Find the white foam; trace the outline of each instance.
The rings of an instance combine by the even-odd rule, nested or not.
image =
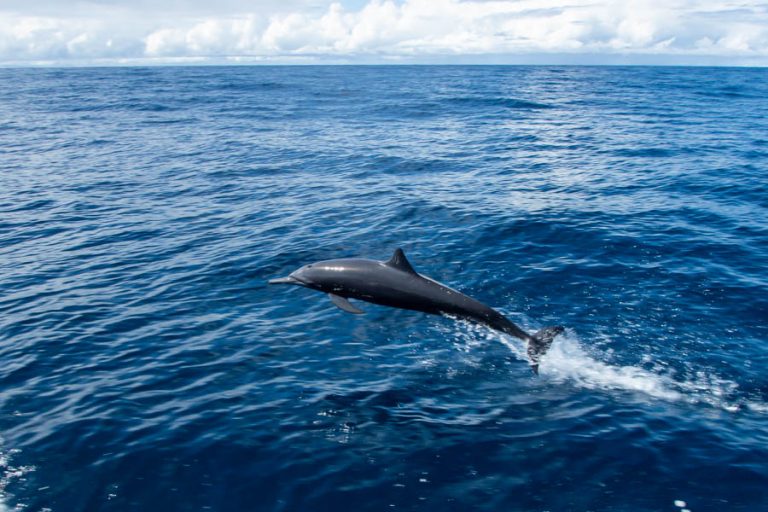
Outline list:
[[[549,351],[542,357],[539,371],[541,378],[554,383],[569,384],[588,389],[629,391],[646,397],[668,401],[681,401],[696,404],[704,404],[732,413],[744,410],[768,415],[768,403],[738,395],[738,383],[719,377],[712,371],[686,369],[676,373],[663,364],[653,363],[659,359],[650,354],[640,358],[638,365],[619,365],[610,363],[612,351],[601,352],[582,342],[574,332],[568,330],[555,339]],[[471,366],[478,364],[477,356],[479,348],[486,346],[490,342],[500,342],[507,347],[516,359],[528,362],[525,344],[520,340],[476,324],[460,320],[440,328],[452,342],[453,348],[462,354],[462,363]]]
[[[760,401],[751,401],[737,397],[738,384],[705,371],[698,371],[684,378],[675,378],[675,374],[663,368],[646,369],[639,366],[627,366],[615,365],[601,360],[601,354],[593,354],[586,350],[577,336],[567,331],[556,338],[551,348],[541,360],[540,377],[556,383],[568,383],[587,389],[620,390],[633,392],[656,399],[671,401],[685,401],[691,403],[703,403],[730,412],[736,412],[745,408],[753,412],[768,413],[768,405]],[[527,360],[524,344],[520,341],[504,335],[494,333],[493,337],[509,348],[517,359]],[[648,363],[649,357],[643,362]]]
[[[34,471],[34,467],[28,466],[15,467],[11,465],[11,457],[19,450],[13,450],[6,452],[0,450],[0,512],[8,512],[17,511],[23,509],[24,505],[17,505],[12,508],[7,504],[7,500],[8,496],[6,492],[6,487],[14,480],[22,477],[29,472]],[[0,438],[0,447],[2,444],[2,438]]]
[[[569,381],[581,387],[592,389],[612,389],[634,391],[656,398],[668,400],[679,400],[683,397],[669,377],[634,366],[615,366],[591,357],[574,337],[566,334],[557,339],[548,352],[542,359],[540,373],[543,377],[558,382]]]

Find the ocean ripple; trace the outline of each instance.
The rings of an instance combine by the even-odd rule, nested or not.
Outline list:
[[[764,509],[768,477],[768,357],[765,352],[768,311],[768,203],[766,197],[768,86],[765,70],[689,68],[332,66],[326,67],[188,67],[0,70],[0,511],[5,510],[427,510],[664,510],[682,501],[691,511]],[[418,270],[496,307],[527,330],[558,323],[568,327],[542,362],[540,378],[532,376],[518,340],[451,319],[364,304],[365,316],[346,315],[309,290],[268,288],[265,281],[316,260],[353,256],[384,259],[402,246]]]

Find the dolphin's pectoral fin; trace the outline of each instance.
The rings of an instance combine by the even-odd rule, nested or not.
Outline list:
[[[355,314],[362,314],[365,312],[353,306],[346,298],[332,293],[328,293],[329,296],[333,304],[344,311]]]
[[[392,257],[385,263],[386,265],[408,273],[417,274],[417,273],[407,259],[402,249],[398,248],[395,251]]]

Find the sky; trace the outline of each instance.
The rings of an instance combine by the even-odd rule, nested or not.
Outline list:
[[[263,63],[268,64],[395,64],[399,63],[440,64],[637,64],[768,66],[768,1],[735,0],[340,0],[0,0],[0,65],[6,66]]]

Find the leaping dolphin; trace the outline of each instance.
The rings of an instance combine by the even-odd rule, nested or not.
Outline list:
[[[270,280],[268,284],[294,284],[327,293],[334,305],[347,312],[358,314],[364,313],[348,301],[349,297],[381,305],[439,315],[449,315],[488,326],[495,330],[520,338],[527,343],[527,351],[533,371],[538,374],[540,358],[550,347],[554,338],[565,329],[561,326],[545,327],[531,336],[494,309],[460,292],[416,272],[399,247],[387,262],[365,259],[338,259],[318,262],[304,266],[293,272],[288,277]]]

